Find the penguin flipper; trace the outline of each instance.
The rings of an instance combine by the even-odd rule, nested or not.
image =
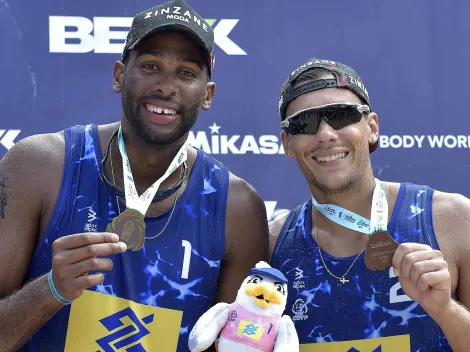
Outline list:
[[[227,322],[228,318],[228,313],[230,305],[226,303],[218,303],[212,307],[200,317],[192,329],[188,339],[188,347],[191,352],[197,352],[204,351],[212,345],[220,332]]]
[[[274,346],[273,352],[299,352],[299,341],[297,333],[294,325],[291,319],[288,315],[284,315],[279,322],[275,345]]]

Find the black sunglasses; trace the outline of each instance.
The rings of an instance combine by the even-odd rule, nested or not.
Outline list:
[[[333,129],[338,130],[351,124],[359,122],[365,113],[370,113],[370,108],[366,105],[343,103],[333,103],[309,108],[299,111],[283,120],[281,123],[281,128],[291,135],[304,134],[309,134],[313,135],[317,132],[323,118]]]

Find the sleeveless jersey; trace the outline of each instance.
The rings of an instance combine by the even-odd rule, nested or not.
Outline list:
[[[146,240],[143,248],[138,251],[128,250],[122,254],[110,256],[114,264],[112,271],[105,271],[105,282],[86,291],[82,296],[71,304],[64,307],[27,342],[21,351],[128,351],[132,352],[155,351],[188,351],[188,335],[197,320],[210,307],[215,296],[221,260],[225,251],[225,214],[229,180],[229,173],[225,166],[197,148],[197,158],[185,190],[179,195],[172,215],[172,207],[161,216],[145,218],[146,228],[146,237],[153,237],[165,229],[158,237]],[[73,126],[65,131],[65,159],[62,182],[54,211],[46,230],[35,250],[25,282],[47,273],[51,268],[52,242],[60,237],[71,234],[89,232],[105,232],[107,226],[118,214],[116,194],[99,177],[99,166],[102,158],[96,125]],[[120,203],[121,213],[127,207]]]
[[[312,204],[310,199],[290,213],[281,230],[274,249],[271,265],[284,273],[289,280],[288,299],[285,313],[291,316],[298,334],[302,352],[328,351],[333,352],[380,352],[394,351],[407,352],[452,351],[441,329],[418,304],[405,295],[396,276],[391,268],[381,271],[371,271],[365,265],[363,252],[359,257],[345,278],[350,281],[343,284],[326,271],[319,255],[317,244],[312,235]],[[400,188],[395,207],[388,228],[389,233],[398,243],[413,242],[428,244],[435,249],[439,249],[433,228],[432,215],[432,198],[434,190],[426,186],[403,183]],[[344,258],[333,257],[322,250],[323,258],[329,270],[338,277],[345,274],[357,255]]]

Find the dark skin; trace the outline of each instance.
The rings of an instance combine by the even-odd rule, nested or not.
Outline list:
[[[467,309],[470,305],[470,243],[468,236],[470,229],[468,218],[470,211],[470,200],[461,195],[436,191],[433,196],[432,211],[434,229],[440,248],[439,252],[424,244],[412,243],[404,243],[400,244],[393,258],[392,264],[405,294],[420,304],[439,325],[445,334],[454,351],[467,351],[470,340],[468,333],[470,326],[470,314]],[[352,211],[366,218],[370,218],[372,195],[375,184],[367,145],[376,141],[378,137],[378,118],[375,113],[371,113],[359,122],[336,131],[323,121],[316,135],[289,136],[283,131],[281,136],[286,154],[290,159],[295,157],[308,182],[310,190],[319,203],[332,203]],[[321,248],[335,257],[346,257],[360,254],[369,239],[361,233],[343,227],[331,221],[318,212],[312,212],[312,234],[319,229],[318,236]],[[337,102],[362,103],[357,96],[345,89],[331,88],[305,94],[289,104],[286,117],[306,107]],[[322,166],[312,159],[325,153],[336,154],[336,149],[349,153],[344,162],[330,169]],[[385,194],[388,203],[389,221],[394,209],[400,187],[399,183],[383,182]],[[287,216],[270,223],[270,260],[278,236]],[[455,299],[450,299],[451,292]]]
[[[33,252],[51,217],[59,191],[64,161],[64,133],[60,132],[27,137],[16,144],[0,162],[0,173],[4,186],[0,199],[5,216],[0,219],[0,235],[3,244],[0,248],[0,257],[4,264],[0,269],[0,351],[16,351],[63,306],[50,293],[46,276],[40,277],[23,286]],[[207,81],[207,70],[200,50],[194,43],[179,33],[158,33],[151,36],[131,52],[128,62],[115,64],[113,88],[118,94],[128,89],[140,104],[139,97],[151,97],[153,103],[174,104],[180,115],[172,125],[160,126],[143,119],[143,107],[133,116],[126,116],[126,106],[123,107],[122,127],[127,153],[130,160],[136,187],[140,194],[164,173],[177,151],[187,138],[188,120],[191,127],[191,107],[208,110],[214,96],[215,84]],[[239,287],[251,268],[260,260],[267,260],[269,235],[264,202],[250,184],[230,173],[226,218],[226,252],[222,261],[215,302],[233,302]],[[87,289],[104,281],[102,274],[80,276],[90,271],[112,270],[113,263],[104,256],[126,251],[125,245],[109,232],[95,235],[73,234],[59,239],[53,243],[53,259],[54,280],[60,293],[68,299],[76,299]],[[115,138],[111,146],[110,157],[105,166],[108,176],[113,174],[116,186],[122,188],[122,162]],[[99,125],[100,148],[104,151],[117,124]],[[173,205],[174,195],[149,207],[147,215],[157,216]],[[159,188],[164,189],[174,184],[181,177],[179,168]],[[196,150],[190,146],[188,153],[189,178],[196,159]],[[159,47],[160,53],[149,56],[149,50]]]

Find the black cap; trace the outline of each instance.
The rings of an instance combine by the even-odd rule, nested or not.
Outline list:
[[[279,103],[279,111],[282,121],[286,118],[285,114],[288,106],[295,98],[309,92],[321,89],[336,87],[349,89],[361,98],[370,108],[372,110],[368,93],[366,88],[356,71],[344,64],[334,61],[315,58],[312,58],[294,70],[289,76],[281,88]],[[315,68],[321,68],[330,72],[336,78],[332,79],[319,79],[314,81],[310,81],[295,88],[292,87],[292,84],[301,74]],[[369,147],[371,153],[378,147],[378,141]]]
[[[144,38],[157,30],[162,30],[166,29],[179,30],[186,32],[195,39],[205,52],[209,76],[211,76],[214,68],[215,59],[214,46],[214,33],[212,27],[183,0],[171,0],[171,1],[146,10],[139,13],[133,18],[132,24],[127,36],[121,60],[124,61],[129,52]]]

